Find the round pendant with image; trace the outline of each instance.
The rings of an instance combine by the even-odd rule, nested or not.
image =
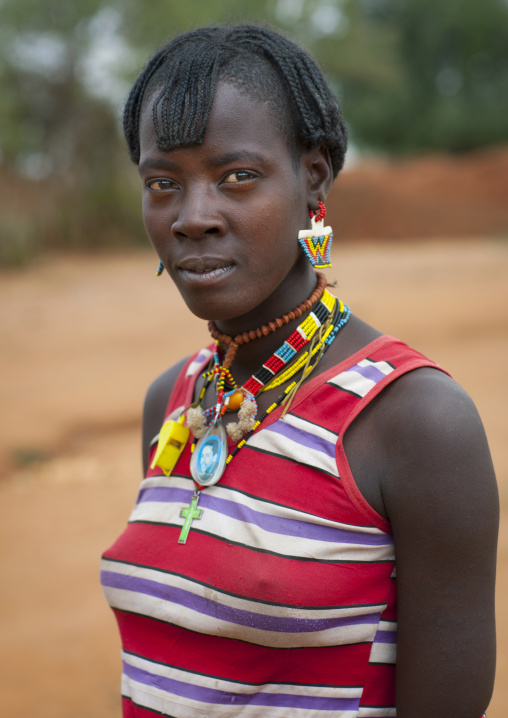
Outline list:
[[[198,441],[192,454],[190,466],[191,474],[196,483],[201,486],[209,486],[213,485],[219,481],[225,469],[228,452],[226,431],[219,419],[211,425],[203,436]]]

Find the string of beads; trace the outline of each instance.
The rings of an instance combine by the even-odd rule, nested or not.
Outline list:
[[[324,274],[316,272],[318,280],[317,285],[311,296],[293,310],[276,319],[253,330],[239,334],[234,337],[220,332],[216,326],[213,320],[209,321],[208,327],[212,337],[221,344],[228,347],[222,365],[223,369],[229,369],[234,359],[238,347],[249,342],[267,335],[293,320],[299,317],[308,310],[322,297],[327,285],[327,280]]]
[[[275,402],[269,406],[262,416],[257,420],[251,430],[240,440],[235,448],[230,453],[226,461],[227,466],[246,443],[250,437],[268,416],[286,400],[294,398],[295,393],[301,383],[316,367],[329,347],[333,342],[341,328],[346,324],[350,316],[350,308],[340,302],[344,311],[338,311],[336,320],[326,339],[323,342],[319,356],[314,365],[309,366],[304,374],[299,381],[295,380],[286,388]],[[287,405],[285,412],[290,408]]]
[[[227,425],[227,433],[236,441],[240,440],[246,431],[250,430],[254,423],[257,412],[257,405],[255,397],[264,387],[269,382],[278,375],[305,345],[309,343],[319,330],[321,339],[323,329],[334,309],[336,299],[325,289],[320,299],[300,324],[283,343],[239,389],[231,373],[220,363],[218,347],[214,355],[214,371],[217,377],[216,382],[217,403],[204,411],[198,407],[194,407],[188,412],[187,421],[189,427],[197,437],[203,434],[210,420],[222,417],[229,408],[239,411],[237,424],[231,423]],[[299,365],[289,373],[285,372],[286,379],[292,377],[303,365]],[[226,392],[226,378],[232,390]]]
[[[283,413],[288,412],[290,404],[303,380],[307,378],[319,363],[327,350],[331,345],[339,332],[349,320],[351,312],[349,307],[336,299],[336,304],[331,323],[327,328],[323,325],[319,331],[323,330],[323,334],[319,337],[319,341],[294,364],[292,370],[292,375],[296,374],[303,368],[302,376],[298,380],[294,380],[282,393],[276,401],[272,403],[258,420],[254,422],[252,427],[238,443],[228,456],[225,464],[228,465],[252,435],[267,417],[271,413],[284,402],[288,402]],[[213,370],[203,373],[204,383],[196,404],[200,404],[214,376]],[[196,445],[196,439],[194,439],[191,446],[191,453],[193,453]],[[310,365],[310,359],[318,353],[315,363]],[[285,381],[289,380],[290,376],[286,376]],[[197,488],[201,488],[198,484]]]

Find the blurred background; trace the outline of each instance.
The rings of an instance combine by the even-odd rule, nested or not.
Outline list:
[[[98,586],[98,557],[123,529],[140,481],[139,428],[144,391],[150,380],[172,363],[208,341],[205,325],[188,313],[166,276],[155,280],[156,260],[142,227],[137,174],[126,153],[120,129],[122,105],[139,70],[168,37],[197,26],[222,22],[270,22],[309,48],[322,65],[343,106],[352,141],[348,161],[326,204],[335,235],[334,266],[327,275],[338,280],[338,293],[362,317],[387,333],[395,334],[444,365],[474,398],[485,423],[500,484],[502,518],[498,589],[499,650],[497,684],[489,718],[508,716],[508,621],[504,609],[508,595],[508,454],[505,405],[508,398],[508,380],[502,368],[508,348],[508,0],[255,0],[121,0],[0,0],[0,511],[2,591],[0,595],[0,711],[13,718],[119,718],[120,649],[115,626]]]

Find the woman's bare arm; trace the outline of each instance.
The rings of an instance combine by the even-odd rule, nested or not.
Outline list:
[[[494,587],[499,510],[497,488],[490,453],[481,421],[471,399],[452,379],[434,369],[421,369],[400,378],[382,393],[356,433],[350,448],[356,456],[362,435],[372,437],[366,458],[356,460],[358,470],[364,472],[368,464],[377,476],[381,506],[374,506],[391,520],[395,542],[398,606],[397,692],[397,718],[480,718],[491,698],[495,669]]]

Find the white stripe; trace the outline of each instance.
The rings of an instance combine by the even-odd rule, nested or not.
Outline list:
[[[345,371],[329,380],[328,382],[348,391],[353,392],[363,398],[378,382],[374,381],[363,376],[354,370],[354,366],[364,367],[373,367],[386,376],[394,371],[394,367],[384,361],[377,362],[368,359],[364,359],[359,362],[348,370]]]
[[[394,371],[394,367],[389,364],[388,362],[384,361],[374,361],[370,359],[366,358],[367,359],[362,360],[357,364],[360,366],[373,366],[384,374],[387,375]]]
[[[396,644],[387,644],[374,642],[371,651],[369,659],[369,663],[396,664]]]
[[[308,433],[323,439],[332,444],[336,444],[339,435],[322,427],[306,420],[291,413],[287,413],[284,418],[279,420],[291,425]]]
[[[303,445],[297,441],[278,433],[270,426],[252,435],[246,445],[256,448],[281,456],[301,464],[307,465],[312,468],[320,469],[337,477],[339,477],[335,456],[330,456],[318,450]]]
[[[352,392],[363,398],[376,384],[376,383],[351,370],[350,371],[344,372],[329,380],[328,383],[333,384],[347,391]]]
[[[297,558],[307,558],[311,556],[317,560],[370,562],[394,560],[393,544],[388,536],[375,527],[361,527],[351,526],[301,512],[294,509],[259,501],[219,486],[214,486],[207,489],[207,495],[237,504],[239,516],[245,515],[243,519],[233,518],[222,513],[222,505],[216,508],[208,507],[202,502],[199,506],[204,508],[202,518],[194,522],[193,527],[232,542],[243,544],[251,548],[265,550]],[[181,508],[190,502],[191,492],[188,481],[172,477],[175,487],[184,488],[188,493],[188,500],[185,504],[180,501],[170,502],[146,501],[136,504],[129,521],[146,521],[183,526],[184,519],[180,515]],[[355,532],[354,543],[345,542],[339,535],[336,540],[325,540],[298,535],[298,526],[287,525],[290,531],[293,527],[296,531],[288,535],[277,532],[277,522],[272,526],[265,528],[253,522],[257,518],[262,522],[263,516],[294,520],[319,526]],[[361,534],[387,536],[387,544],[373,545],[361,542]],[[244,509],[250,508],[262,515],[258,517],[249,515]]]
[[[288,684],[251,685],[183,671],[174,667],[162,665],[123,653],[125,663],[153,675],[152,683],[148,684],[128,677],[125,673],[122,677],[122,694],[130,698],[136,703],[152,710],[179,718],[217,718],[225,716],[252,718],[287,718],[288,714],[305,717],[324,716],[328,718],[355,718],[357,711],[325,711],[261,705],[252,705],[225,701],[221,703],[205,702],[195,698],[178,695],[176,691],[171,693],[158,686],[164,678],[182,683],[183,692],[187,692],[184,686],[196,686],[203,689],[236,694],[240,696],[275,695],[301,696],[312,698],[323,698],[359,700],[362,688],[346,688],[311,686],[295,686]]]
[[[301,710],[285,707],[246,705],[234,705],[203,703],[180,696],[168,694],[164,691],[155,687],[136,682],[122,675],[122,695],[130,697],[137,704],[147,709],[176,718],[241,718],[285,718],[290,716],[305,718],[357,718],[357,711],[331,711],[321,710],[317,711]]]
[[[268,631],[248,626],[235,624],[197,612],[187,607],[165,601],[160,598],[119,588],[104,587],[104,592],[109,604],[119,610],[132,612],[172,624],[199,633],[230,639],[245,641],[258,645],[275,648],[294,648],[330,646],[356,644],[361,642],[372,643],[378,624],[365,624],[336,627],[308,633],[300,633]]]
[[[203,512],[202,518],[192,524],[192,528],[206,532],[214,536],[255,549],[265,550],[288,557],[307,558],[311,556],[317,561],[343,561],[366,562],[394,560],[393,549],[391,544],[376,546],[335,542],[326,542],[292,535],[288,536],[268,531],[248,521],[242,521],[222,514],[207,507]],[[189,504],[190,498],[188,503],[142,502],[136,506],[131,515],[130,521],[144,521],[183,526],[184,520],[180,515],[181,509]]]
[[[380,708],[369,708],[360,706],[358,714],[358,718],[370,718],[373,716],[376,718],[380,717],[387,718],[396,717],[396,707]]]
[[[374,535],[389,536],[384,532],[373,525],[358,525],[335,521],[282,505],[268,502],[236,491],[230,488],[224,488],[219,484],[207,488],[205,494],[214,495],[221,499],[233,501],[239,505],[270,516],[289,518],[296,520],[334,528]],[[188,478],[177,475],[166,476],[155,476],[144,479],[140,485],[140,490],[161,487],[182,489],[188,492],[189,503],[193,492],[192,483]],[[161,502],[165,505],[170,505],[170,503]]]
[[[191,363],[188,367],[185,376],[187,378],[192,376],[202,367],[204,363],[212,357],[212,353],[208,348],[203,348],[196,357]]]
[[[384,619],[383,618],[380,622],[379,626],[379,630],[384,631],[396,631],[397,629],[397,622],[395,621],[388,621]]]

